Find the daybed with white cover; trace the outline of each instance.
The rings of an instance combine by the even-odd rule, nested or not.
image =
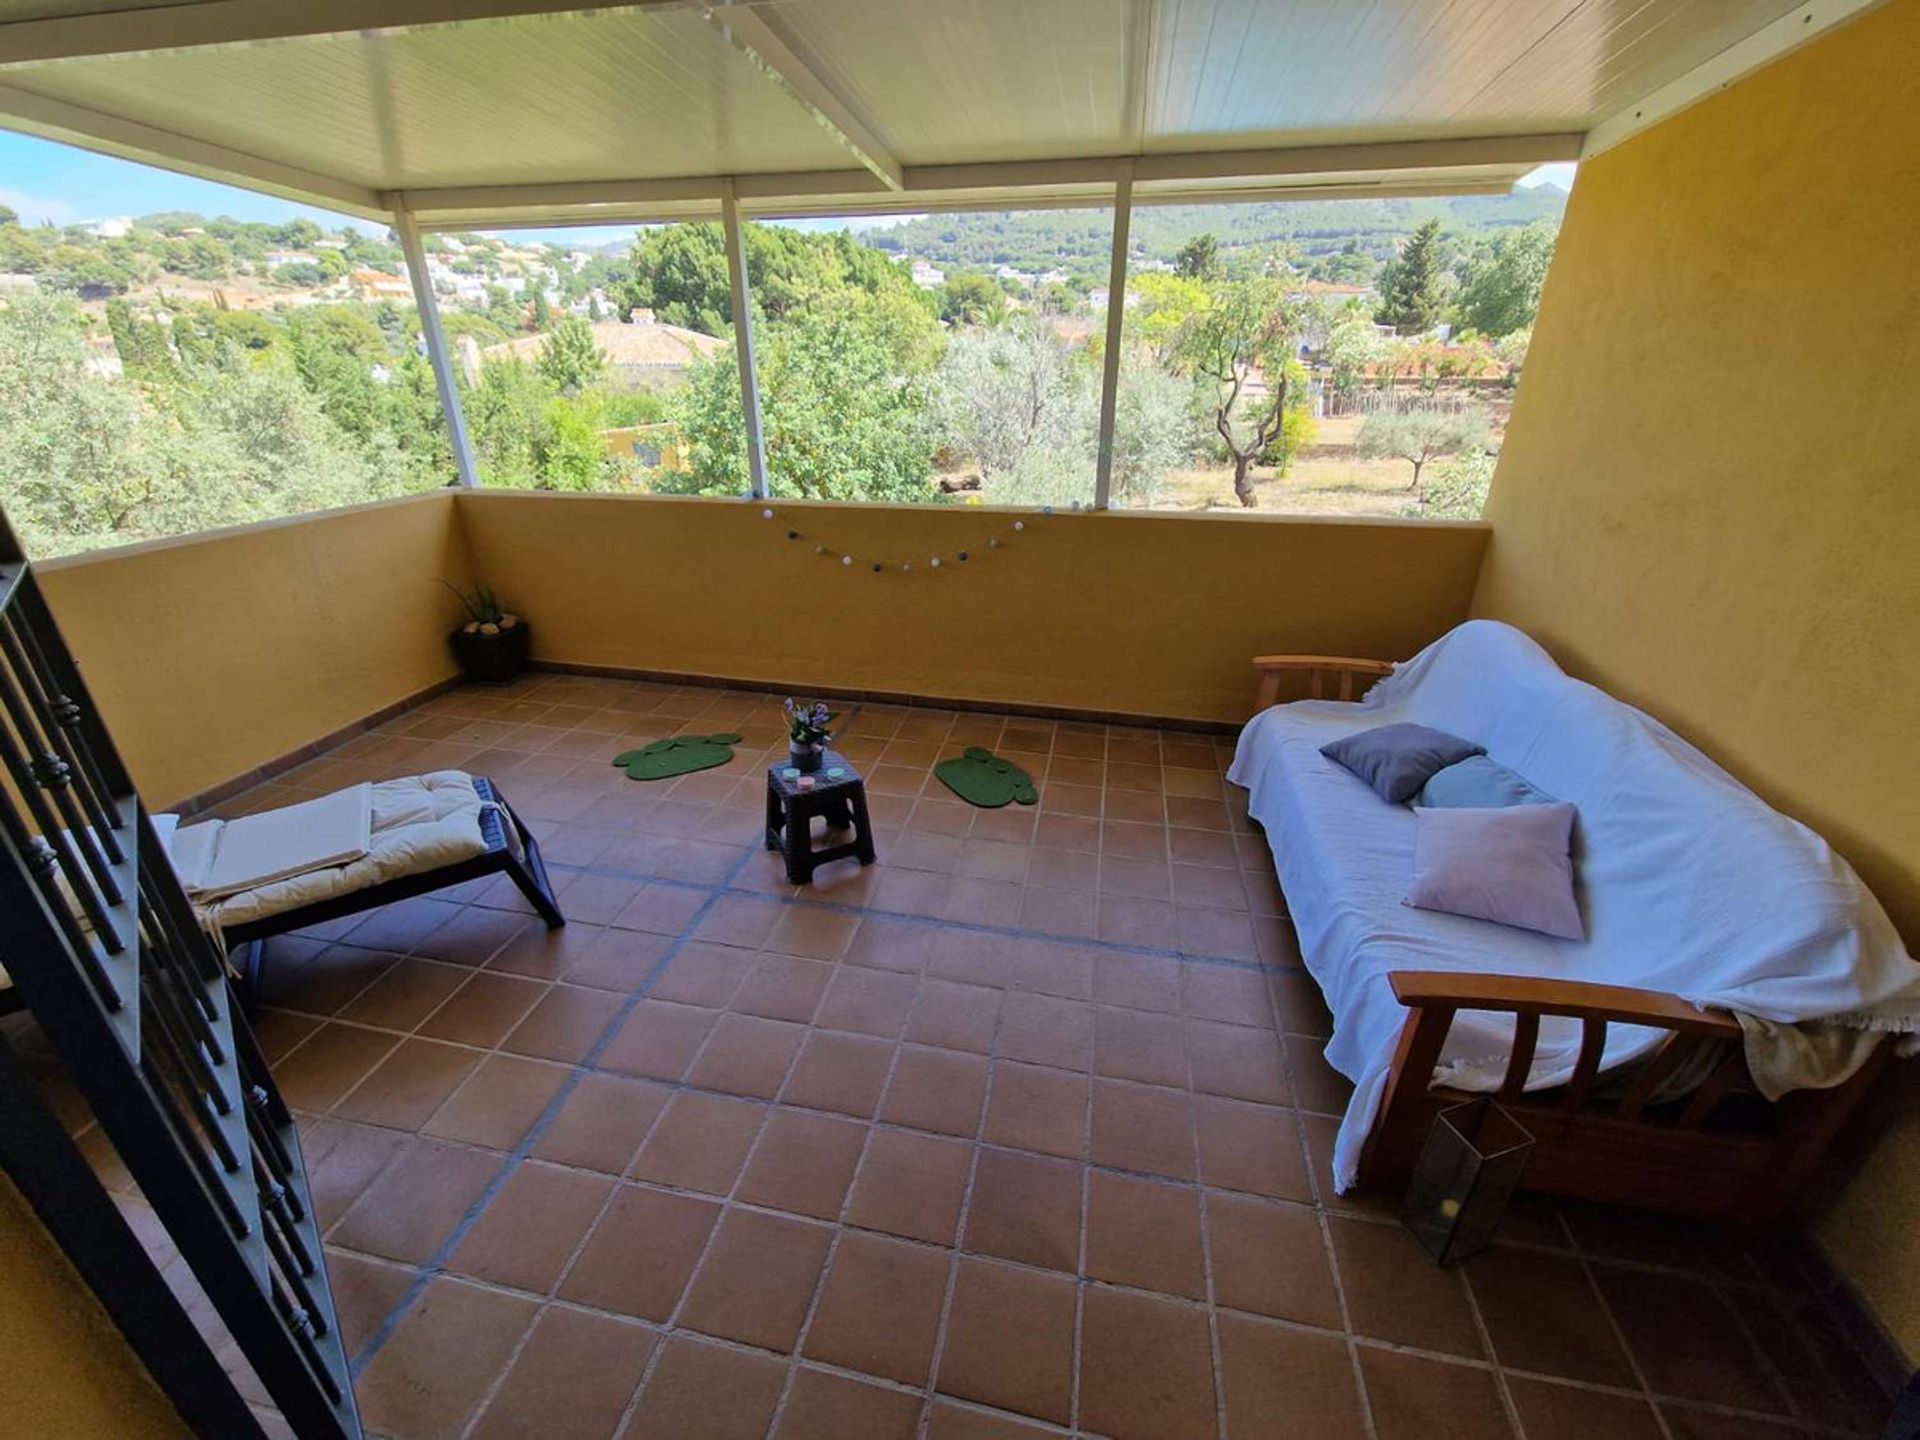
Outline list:
[[[1303,955],[1335,1018],[1326,1058],[1356,1085],[1333,1154],[1335,1185],[1399,1183],[1416,1157],[1437,1109],[1466,1092],[1498,1091],[1538,1142],[1525,1182],[1530,1188],[1760,1223],[1777,1211],[1895,1048],[1910,1048],[1920,1027],[1920,973],[1879,904],[1818,835],[1774,810],[1658,721],[1565,674],[1520,630],[1474,620],[1397,666],[1359,701],[1308,700],[1267,707],[1243,729],[1229,779],[1247,789],[1250,814],[1265,830]],[[1485,746],[1490,757],[1577,811],[1572,855],[1586,938],[1574,941],[1407,905],[1416,817],[1319,752],[1332,739],[1398,721],[1414,721]],[[1333,673],[1381,674],[1379,662],[1276,656],[1257,663],[1273,678],[1290,670]]]

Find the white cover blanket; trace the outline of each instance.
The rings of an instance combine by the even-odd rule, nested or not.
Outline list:
[[[313,871],[223,898],[196,908],[204,924],[217,935],[223,927],[242,924],[364,889],[392,879],[446,866],[482,854],[487,847],[478,822],[485,805],[466,772],[447,770],[373,784],[370,852],[345,865]]]
[[[1572,979],[1655,990],[1736,1012],[1746,1023],[1748,1062],[1766,1092],[1840,1083],[1865,1056],[1860,1046],[1809,1042],[1808,1022],[1829,1021],[1856,1030],[1920,1032],[1920,973],[1879,904],[1818,835],[1774,810],[1656,720],[1563,673],[1537,644],[1511,626],[1479,620],[1461,626],[1397,668],[1359,703],[1312,701],[1272,707],[1244,727],[1229,778],[1248,789],[1251,814],[1264,826],[1305,957],[1336,1019],[1327,1059],[1357,1085],[1335,1145],[1334,1180],[1342,1191],[1353,1183],[1362,1145],[1375,1117],[1405,1014],[1387,982],[1394,970],[1444,970]],[[1482,743],[1494,759],[1579,810],[1573,852],[1587,939],[1572,941],[1405,906],[1416,821],[1409,807],[1386,804],[1359,779],[1317,753],[1330,739],[1394,721],[1415,721]],[[1456,1022],[1434,1080],[1465,1090],[1496,1090],[1505,1074],[1512,1018],[1464,1011]],[[1578,1022],[1544,1022],[1528,1089],[1565,1084],[1578,1057]],[[1662,1031],[1611,1026],[1603,1063],[1610,1068],[1648,1052]]]

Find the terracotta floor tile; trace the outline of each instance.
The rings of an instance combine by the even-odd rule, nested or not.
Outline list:
[[[762,946],[782,917],[783,908],[771,899],[727,895],[719,898],[695,931],[695,939],[754,950]]]
[[[387,905],[371,912],[346,934],[355,946],[406,954],[461,912],[461,906],[429,897],[421,897]]]
[[[461,986],[470,973],[462,967],[408,957],[394,965],[338,1012],[340,1020],[400,1031],[411,1031]]]
[[[273,1069],[274,1076],[285,1102],[297,1109],[318,1111],[329,1109],[397,1046],[398,1038],[392,1034],[331,1022],[322,1026]]]
[[[402,1150],[412,1147],[412,1139],[396,1132],[319,1117],[302,1117],[299,1128],[314,1211],[323,1229],[330,1227]]]
[[[600,1057],[601,1068],[619,1073],[660,1080],[678,1080],[692,1062],[719,1017],[712,1010],[650,999],[640,1002]]]
[[[1094,962],[1102,952],[1093,947],[1071,940],[1023,940],[1016,942],[1008,975],[1008,988],[1013,991],[1027,992],[1069,1000],[1085,1000],[1091,997]]]
[[[1329,1225],[1351,1323],[1356,1333],[1391,1342],[1480,1359],[1485,1358],[1462,1278],[1457,1270],[1437,1268],[1416,1240],[1401,1227],[1331,1219]]]
[[[1217,1304],[1329,1329],[1341,1328],[1340,1309],[1318,1216],[1309,1208],[1236,1195],[1209,1193],[1205,1201]]]
[[[1507,1383],[1526,1436],[1548,1436],[1556,1440],[1664,1440],[1662,1431],[1647,1400],[1607,1394],[1508,1375]]]
[[[1274,1021],[1265,972],[1253,968],[1188,961],[1182,965],[1183,1008],[1190,1018],[1272,1030]],[[1201,870],[1196,873],[1227,873]]]
[[[936,1400],[932,1408],[928,1440],[1038,1440],[1059,1435],[1059,1431],[947,1400]]]
[[[879,1117],[890,1123],[928,1131],[968,1137],[975,1135],[987,1086],[987,1062],[979,1056],[903,1044]]]
[[[1075,1286],[1073,1280],[968,1257],[961,1261],[950,1311],[946,1341],[935,1387],[941,1392],[1060,1424],[1068,1423],[1074,1364]]]
[[[515,915],[501,911],[469,906],[432,932],[413,949],[415,955],[470,967],[482,966],[517,934],[524,922]]]
[[[357,1383],[361,1411],[368,1428],[404,1440],[437,1440],[459,1436],[535,1316],[537,1303],[442,1277],[434,1281],[413,1311],[406,1316]]]
[[[349,1094],[335,1106],[335,1113],[344,1118],[406,1130],[419,1130],[485,1057],[482,1051],[414,1038],[403,1041]]]
[[[551,1291],[593,1222],[598,1218],[612,1188],[611,1180],[542,1164],[525,1163],[514,1172],[449,1258],[448,1267],[454,1273],[543,1295]]]
[[[774,1440],[873,1440],[913,1440],[921,1406],[920,1396],[805,1367],[798,1371],[773,1435]]]
[[[1271,1031],[1207,1021],[1188,1021],[1188,1050],[1195,1091],[1262,1103],[1283,1104],[1290,1099],[1279,1038]]]
[[[1224,1313],[1218,1318],[1228,1440],[1360,1440],[1367,1435],[1353,1365],[1346,1342],[1338,1336],[1325,1336]]]
[[[916,975],[926,967],[934,944],[942,937],[953,933],[928,924],[882,916],[868,915],[863,919],[845,958],[854,965]]]
[[[1294,1036],[1286,1042],[1286,1053],[1291,1064],[1295,1103],[1300,1110],[1336,1116],[1343,1115],[1353,1093],[1353,1084],[1326,1062],[1323,1042],[1307,1037]]]
[[[812,905],[787,906],[766,943],[766,949],[796,956],[827,960],[837,959],[846,953],[861,919],[857,916]]]
[[[643,1325],[556,1307],[542,1312],[521,1351],[471,1433],[474,1440],[543,1440],[560,1435],[585,1440],[613,1435],[658,1340],[657,1332]]]
[[[390,1264],[329,1248],[326,1253],[326,1264],[342,1341],[349,1355],[354,1354],[375,1333],[414,1284],[418,1272],[410,1267]]]
[[[1026,884],[1038,888],[1072,891],[1091,894],[1098,889],[1099,855],[1092,849],[1065,849],[1042,845],[1032,848]]]
[[[1189,1079],[1184,1025],[1178,1016],[1124,1008],[1100,1007],[1095,1016],[1095,1072],[1099,1075],[1185,1089]]]
[[[828,1227],[779,1216],[738,1209],[727,1211],[677,1318],[678,1325],[761,1348],[790,1351],[795,1343],[822,1270],[832,1233]]]
[[[719,1217],[720,1207],[709,1200],[625,1186],[618,1192],[558,1289],[562,1299],[656,1322],[665,1322],[672,1314]]]
[[[719,1196],[729,1194],[765,1117],[765,1105],[682,1090],[673,1096],[630,1168],[633,1178]]]
[[[1673,1440],[1812,1440],[1811,1434],[1785,1421],[1775,1422],[1744,1414],[1736,1415],[1667,1402],[1656,1407]]]
[[[1080,1358],[1080,1424],[1120,1440],[1213,1440],[1217,1433],[1211,1338],[1204,1309],[1165,1299],[1094,1287],[1086,1291]]]
[[[727,1093],[770,1099],[779,1092],[792,1061],[807,1033],[803,1027],[786,1022],[730,1013],[720,1016],[705,1046],[687,1073],[688,1084]]]
[[[626,905],[609,922],[617,928],[641,930],[676,937],[692,922],[707,897],[704,891],[663,883],[651,883],[636,892]]]
[[[939,1322],[946,1295],[950,1252],[856,1231],[845,1233],[835,1251],[803,1350],[810,1359],[915,1386],[923,1385],[929,1374]]]
[[[1481,1253],[1462,1266],[1498,1360],[1507,1367],[1631,1389],[1637,1381],[1598,1296],[1578,1261],[1569,1258],[1500,1246]]]
[[[1004,989],[1016,953],[1021,942],[1011,937],[945,927],[918,927],[922,937],[920,944],[925,957],[924,974],[929,977]],[[994,923],[1007,923],[1011,917],[998,917]]]
[[[994,1068],[983,1135],[991,1143],[1076,1160],[1086,1157],[1088,1125],[1088,1081],[1084,1074],[1003,1060]]]
[[[1172,907],[1163,900],[1138,898],[1106,892],[1097,898],[1096,934],[1099,939],[1117,944],[1168,949],[1173,943]]]
[[[1190,1180],[1196,1178],[1192,1098],[1184,1091],[1097,1078],[1093,1082],[1091,1157],[1096,1164]]]
[[[1292,1110],[1211,1096],[1198,1096],[1194,1104],[1202,1181],[1211,1186],[1309,1202],[1313,1197],[1298,1122]]]
[[[537,1158],[617,1175],[624,1172],[672,1092],[660,1084],[589,1073],[582,1077],[531,1153]]]
[[[834,977],[815,1016],[816,1024],[830,1029],[863,1033],[890,1040],[900,1036],[917,991],[916,981],[906,974],[857,966],[843,967]]]
[[[966,1143],[907,1131],[876,1129],[866,1149],[845,1215],[849,1224],[942,1245],[953,1244],[972,1159],[972,1149]]]
[[[520,932],[488,961],[487,969],[492,972],[550,981],[557,978],[596,944],[605,927],[584,923],[575,915],[564,928],[554,930],[537,921],[526,922]]]
[[[979,1155],[963,1240],[965,1250],[1075,1274],[1079,1272],[1083,1167],[1068,1162],[1000,1150],[982,1149]]]
[[[672,959],[649,993],[651,998],[683,1004],[717,1009],[726,1007],[754,965],[756,958],[752,953],[723,945],[695,942],[687,945]]]
[[[495,1054],[489,1055],[437,1111],[423,1129],[423,1133],[485,1147],[505,1150],[514,1148],[551,1104],[571,1072],[567,1067],[515,1056]]]
[[[1317,985],[1308,974],[1269,971],[1267,977],[1270,992],[1283,1028],[1290,1034],[1300,1034],[1322,1039],[1329,1038],[1332,1030],[1331,1014]]]
[[[417,1140],[365,1191],[330,1234],[331,1242],[375,1255],[417,1264],[430,1258],[502,1167],[501,1157],[437,1141]]]
[[[737,1196],[745,1202],[829,1221],[838,1219],[868,1134],[867,1125],[777,1106],[751,1157]]]
[[[1200,1194],[1193,1188],[1095,1170],[1089,1173],[1086,1224],[1086,1274],[1099,1279],[1204,1301],[1208,1296],[1200,1224]]]
[[[1029,886],[1024,892],[1017,923],[1019,928],[1044,935],[1091,938],[1097,934],[1097,907],[1093,893],[1033,888]]]
[[[742,1013],[805,1024],[812,1020],[834,971],[828,963],[769,954],[758,957],[752,970],[731,1001],[731,1008]]]
[[[786,1382],[787,1366],[773,1358],[682,1335],[671,1338],[653,1375],[648,1379],[640,1404],[620,1440],[760,1440],[765,1435]]]
[[[937,979],[924,979],[920,985],[905,1030],[905,1038],[913,1043],[985,1054],[992,1050],[1004,992],[997,988],[963,984]]]
[[[463,986],[420,1025],[418,1033],[426,1037],[481,1047],[496,1047],[546,993],[545,986],[533,981],[487,972],[472,974]]]
[[[1084,1002],[1024,993],[1009,996],[1004,1006],[998,1042],[998,1053],[1002,1058],[1051,1066],[1058,1069],[1087,1070],[1091,1066],[1094,1023],[1092,1008]]]
[[[871,1118],[878,1106],[893,1061],[894,1043],[869,1036],[816,1031],[806,1037],[781,1097],[787,1103],[864,1118]]]
[[[1426,1359],[1405,1353],[1361,1347],[1361,1364],[1378,1440],[1507,1440],[1513,1433],[1490,1371]]]
[[[501,1048],[514,1053],[569,1063],[580,1062],[613,1021],[621,1007],[621,998],[608,992],[556,984],[502,1042]]]
[[[1598,1264],[1594,1270],[1602,1293],[1643,1370],[1649,1387],[1657,1393],[1771,1412],[1781,1411],[1784,1401],[1728,1306],[1705,1282],[1688,1277],[1636,1271]]]

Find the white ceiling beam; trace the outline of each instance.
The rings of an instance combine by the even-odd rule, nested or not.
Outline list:
[[[739,3],[721,3],[704,12],[706,19],[734,48],[798,104],[866,169],[890,189],[899,190],[903,185],[901,165],[872,126],[823,74],[823,68],[772,7],[762,9]]]
[[[391,210],[375,191],[363,186],[6,85],[0,83],[0,126],[209,180],[236,185],[371,220],[390,221]]]
[[[485,215],[507,224],[515,213],[569,211],[575,223],[616,223],[646,216],[649,207],[709,202],[716,207],[730,190],[751,214],[821,213],[808,197],[825,197],[848,214],[924,209],[929,195],[941,195],[940,208],[1025,208],[1027,203],[1007,196],[1032,187],[1071,188],[1088,194],[1048,197],[1070,205],[1097,203],[1129,172],[1136,184],[1135,203],[1197,203],[1193,196],[1254,199],[1329,193],[1384,193],[1371,171],[1396,187],[1393,193],[1467,193],[1467,186],[1511,184],[1511,175],[1544,163],[1578,158],[1580,135],[1528,136],[1354,144],[1145,156],[904,167],[899,188],[891,190],[867,170],[437,188],[385,193],[376,198],[389,209],[405,205],[425,228],[472,227]],[[1242,182],[1159,197],[1153,185],[1208,180]],[[970,191],[991,192],[991,204],[972,204],[964,194]],[[1475,170],[1512,173],[1459,174]]]
[[[144,8],[0,23],[0,69],[21,65],[367,31],[393,31],[471,21],[574,12],[595,8],[581,0],[193,0]],[[686,0],[628,0],[627,9],[683,4]]]
[[[1706,61],[1597,124],[1588,133],[1579,159],[1590,159],[1679,112],[1723,90],[1836,27],[1882,5],[1886,0],[1811,0],[1737,42]]]

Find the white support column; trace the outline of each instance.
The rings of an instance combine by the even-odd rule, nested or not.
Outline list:
[[[1117,395],[1121,358],[1133,181],[1130,163],[1116,184],[1106,332],[1098,438],[1098,453],[1094,509],[1107,510],[1110,504]]]
[[[453,358],[446,340],[417,225],[410,211],[403,207],[394,211],[394,227],[401,242],[444,417],[460,485],[467,488],[478,487],[478,474],[460,400]]]
[[[770,495],[766,463],[749,294],[746,253],[734,189],[730,182],[722,198],[722,214],[729,274],[731,318],[734,326],[752,494],[761,499]]]

